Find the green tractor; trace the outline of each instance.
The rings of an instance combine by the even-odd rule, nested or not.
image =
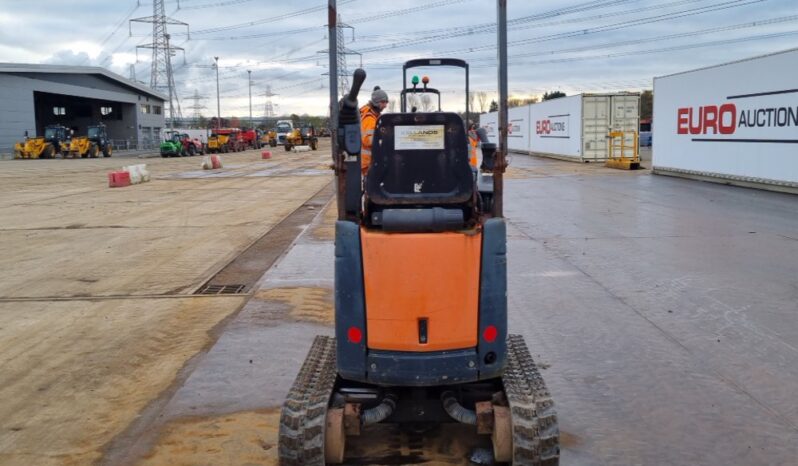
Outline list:
[[[160,153],[162,157],[175,157],[184,156],[185,154],[182,138],[178,132],[174,131],[165,132],[167,137],[160,143]]]

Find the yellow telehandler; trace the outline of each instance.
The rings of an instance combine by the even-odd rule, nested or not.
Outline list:
[[[73,157],[88,158],[86,157],[97,158],[101,152],[104,157],[111,157],[113,150],[111,142],[107,136],[105,125],[88,126],[87,136],[72,137],[68,150],[65,154],[65,157],[68,154]]]
[[[68,129],[59,125],[52,125],[45,128],[44,136],[28,137],[26,131],[26,138],[24,142],[16,143],[14,149],[15,159],[28,159],[53,158],[58,154],[63,154],[69,151],[66,142],[68,133]]]

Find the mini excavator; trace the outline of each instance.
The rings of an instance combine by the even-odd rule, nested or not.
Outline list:
[[[458,423],[473,425],[477,434],[490,436],[495,461],[516,465],[559,465],[559,431],[552,399],[522,337],[508,333],[506,227],[503,215],[503,173],[506,167],[507,106],[506,0],[498,0],[499,92],[499,144],[482,143],[483,160],[479,171],[470,165],[465,121],[457,113],[408,111],[407,98],[417,91],[417,79],[407,88],[407,70],[418,67],[455,67],[465,70],[466,114],[468,118],[468,63],[458,59],[416,59],[404,64],[401,112],[380,115],[374,134],[371,166],[362,180],[360,166],[361,138],[357,96],[367,74],[361,69],[354,71],[352,89],[337,103],[335,56],[331,57],[331,103],[337,111],[333,150],[336,177],[338,218],[335,227],[335,338],[317,335],[282,408],[279,435],[279,457],[282,465],[319,465],[344,463],[347,439],[378,423],[419,426]],[[331,29],[336,17],[331,0]]]

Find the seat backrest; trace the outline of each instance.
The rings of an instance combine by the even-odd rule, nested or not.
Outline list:
[[[377,207],[398,206],[448,206],[467,203],[472,199],[474,191],[474,176],[470,166],[465,127],[460,116],[454,113],[437,112],[433,113],[407,113],[387,114],[380,116],[374,133],[371,164],[366,179],[366,192],[369,202]]]

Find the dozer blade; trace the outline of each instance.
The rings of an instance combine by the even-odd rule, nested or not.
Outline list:
[[[541,375],[521,335],[509,335],[507,341],[507,361],[502,380],[504,405],[508,407],[495,406],[496,422],[492,438],[496,460],[516,465],[535,466],[539,465],[552,466],[559,464],[559,432],[554,404]],[[325,464],[325,457],[331,462],[330,458],[343,458],[345,440],[340,430],[329,432],[331,419],[337,419],[341,416],[328,417],[329,407],[336,384],[337,372],[335,361],[336,353],[335,338],[317,335],[282,408],[278,448],[281,465],[297,465],[320,466]],[[422,451],[416,459],[432,462],[436,460],[437,451]],[[341,387],[347,382],[340,379]],[[335,444],[327,444],[332,438]]]

